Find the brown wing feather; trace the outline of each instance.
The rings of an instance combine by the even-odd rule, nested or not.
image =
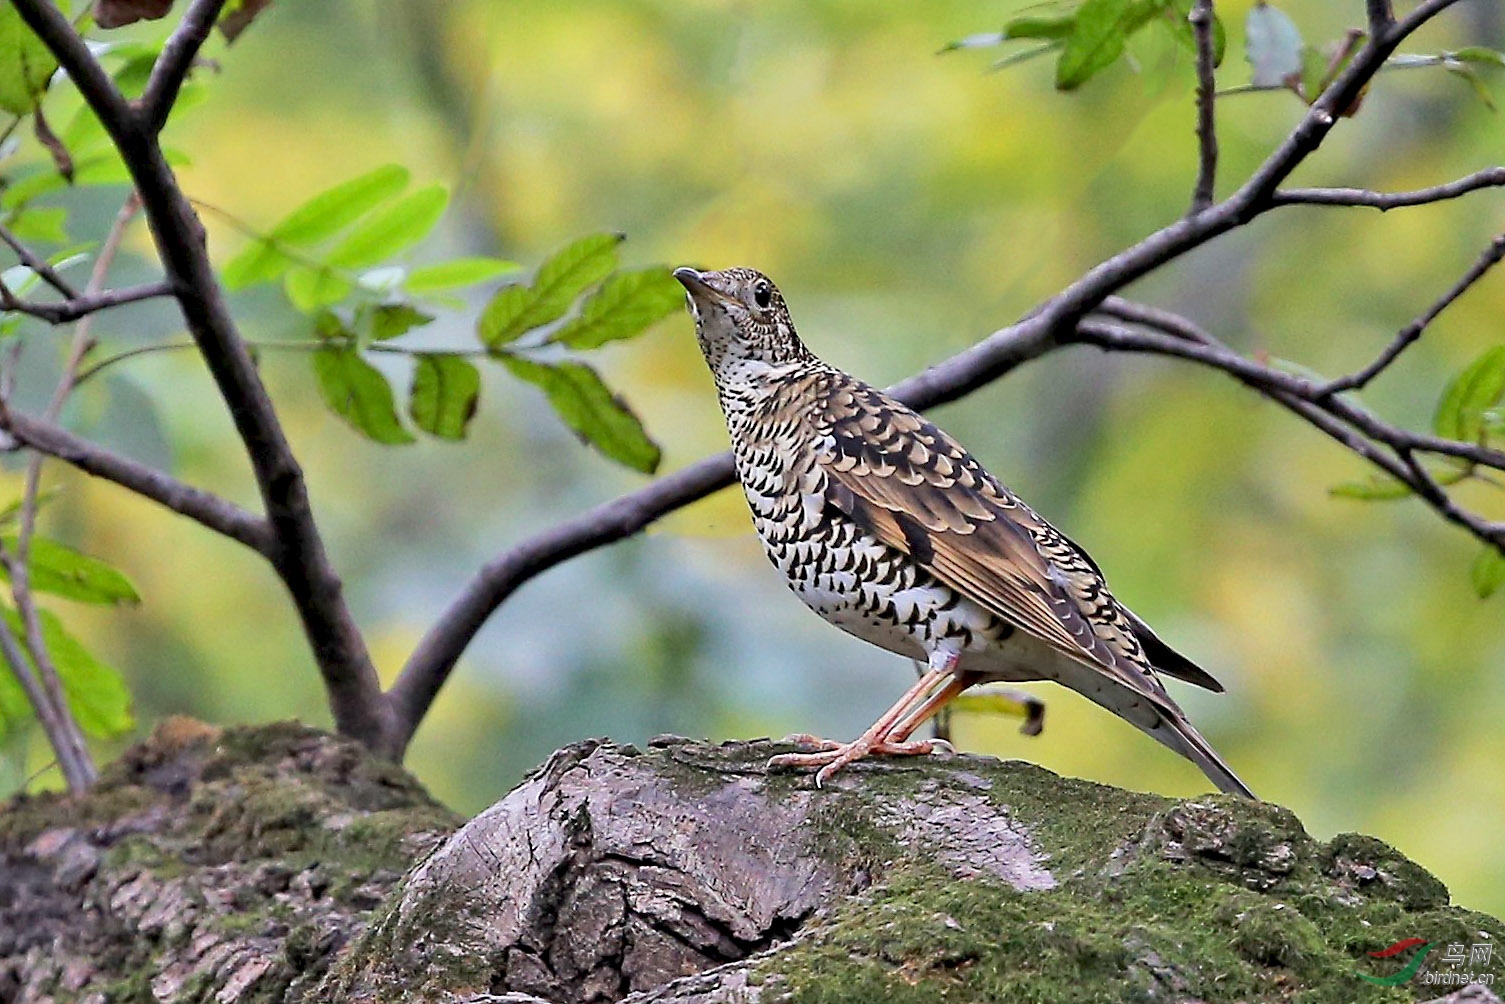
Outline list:
[[[833,385],[819,399],[822,412],[815,417],[825,439],[817,460],[827,476],[826,499],[888,545],[903,550],[940,579],[994,613],[1070,655],[1090,662],[1140,692],[1169,703],[1124,609],[1113,599],[1094,564],[1083,552],[1010,493],[948,434],[876,390],[855,381]]]

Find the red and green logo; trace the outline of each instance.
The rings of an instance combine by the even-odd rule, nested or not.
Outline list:
[[[1422,938],[1409,938],[1397,942],[1384,949],[1368,953],[1373,958],[1391,958],[1417,946],[1421,946],[1415,954],[1402,970],[1388,977],[1376,977],[1363,973],[1357,973],[1361,978],[1376,985],[1388,987],[1396,987],[1414,978],[1420,969],[1428,953],[1440,943],[1428,943]]]

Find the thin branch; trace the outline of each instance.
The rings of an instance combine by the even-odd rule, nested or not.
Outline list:
[[[164,127],[183,83],[198,53],[210,34],[226,0],[196,0],[187,9],[180,24],[164,46],[153,68],[139,105],[147,127],[154,135]]]
[[[0,429],[10,434],[22,445],[60,460],[89,474],[107,480],[189,518],[211,530],[237,541],[269,558],[276,554],[276,543],[270,527],[264,519],[217,495],[184,483],[166,474],[86,440],[58,426],[0,407]]]
[[[160,297],[172,296],[174,291],[168,281],[161,280],[134,286],[108,290],[95,294],[85,294],[57,303],[39,303],[21,300],[13,296],[10,290],[0,283],[0,309],[22,313],[45,321],[54,325],[68,323],[106,309]]]
[[[1415,434],[1387,423],[1337,398],[1318,399],[1324,385],[1267,367],[1232,352],[1214,339],[1212,344],[1196,344],[1179,337],[1135,330],[1087,318],[1079,325],[1076,337],[1080,342],[1113,351],[1125,351],[1177,357],[1194,361],[1229,374],[1265,396],[1281,404],[1417,492],[1438,514],[1505,552],[1505,523],[1493,523],[1459,507],[1413,457],[1418,450],[1466,457],[1486,466],[1505,471],[1505,454],[1479,446]]]
[[[1437,316],[1505,257],[1505,233],[1495,238],[1470,268],[1460,279],[1407,326],[1401,329],[1380,354],[1369,364],[1355,373],[1334,380],[1320,388],[1320,396],[1328,396],[1351,390],[1361,389],[1397,360],[1404,350],[1416,341]]]
[[[1213,0],[1196,0],[1188,17],[1191,24],[1196,45],[1196,66],[1197,80],[1196,97],[1197,119],[1196,131],[1199,150],[1199,166],[1190,209],[1191,214],[1198,213],[1213,205],[1219,151],[1216,129],[1215,106],[1216,86],[1215,82],[1214,17]]]
[[[1368,33],[1371,38],[1382,38],[1387,34],[1394,22],[1391,0],[1366,0],[1368,27]]]
[[[19,682],[45,733],[49,736],[59,734],[63,729],[51,697],[42,685],[6,618],[0,616],[0,653]],[[78,761],[72,750],[65,752],[54,747],[54,751],[58,754],[58,763],[71,789],[76,776],[82,780],[81,788],[87,788],[92,782],[90,775],[93,769],[92,760]]]
[[[29,268],[61,294],[70,299],[77,298],[78,292],[47,263],[36,255],[7,228],[0,224],[0,240],[10,247],[22,264]]]
[[[1275,205],[1314,205],[1318,206],[1369,207],[1385,211],[1398,208],[1429,204],[1452,199],[1484,188],[1505,187],[1505,166],[1497,166],[1479,171],[1454,181],[1423,189],[1405,192],[1385,193],[1360,188],[1307,188],[1278,190],[1271,198]]]
[[[22,641],[46,700],[34,708],[57,757],[70,792],[86,791],[97,780],[98,772],[62,686],[61,676],[47,644],[38,609],[32,598],[29,586],[29,571],[25,558],[0,541],[0,561],[10,578],[13,596],[22,625]]]
[[[52,705],[52,721],[44,727],[71,791],[87,790],[97,778],[97,770],[62,686],[61,678],[46,640],[30,583],[30,549],[36,523],[40,485],[45,455],[37,452],[31,458],[25,474],[16,541],[13,551],[0,544],[0,558],[9,573],[12,596],[24,627],[23,640],[40,683]],[[125,199],[96,258],[83,297],[99,296],[128,226],[140,207],[133,192]],[[78,365],[91,346],[90,328],[94,316],[90,314],[77,324],[59,380],[42,418],[46,422],[55,422],[71,390]]]
[[[1173,312],[1116,296],[1109,296],[1094,313],[1158,329],[1172,336],[1207,345],[1220,344],[1216,338],[1204,329],[1187,318]]]

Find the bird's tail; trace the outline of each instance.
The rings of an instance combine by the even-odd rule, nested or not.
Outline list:
[[[1245,785],[1208,742],[1175,707],[1158,707],[1159,721],[1152,727],[1139,726],[1150,736],[1195,763],[1221,792],[1257,800],[1257,796]]]

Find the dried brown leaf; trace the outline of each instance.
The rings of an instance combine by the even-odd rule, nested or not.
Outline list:
[[[141,20],[155,20],[164,17],[172,8],[173,0],[99,0],[95,7],[95,21],[100,28],[111,29],[131,24]]]

